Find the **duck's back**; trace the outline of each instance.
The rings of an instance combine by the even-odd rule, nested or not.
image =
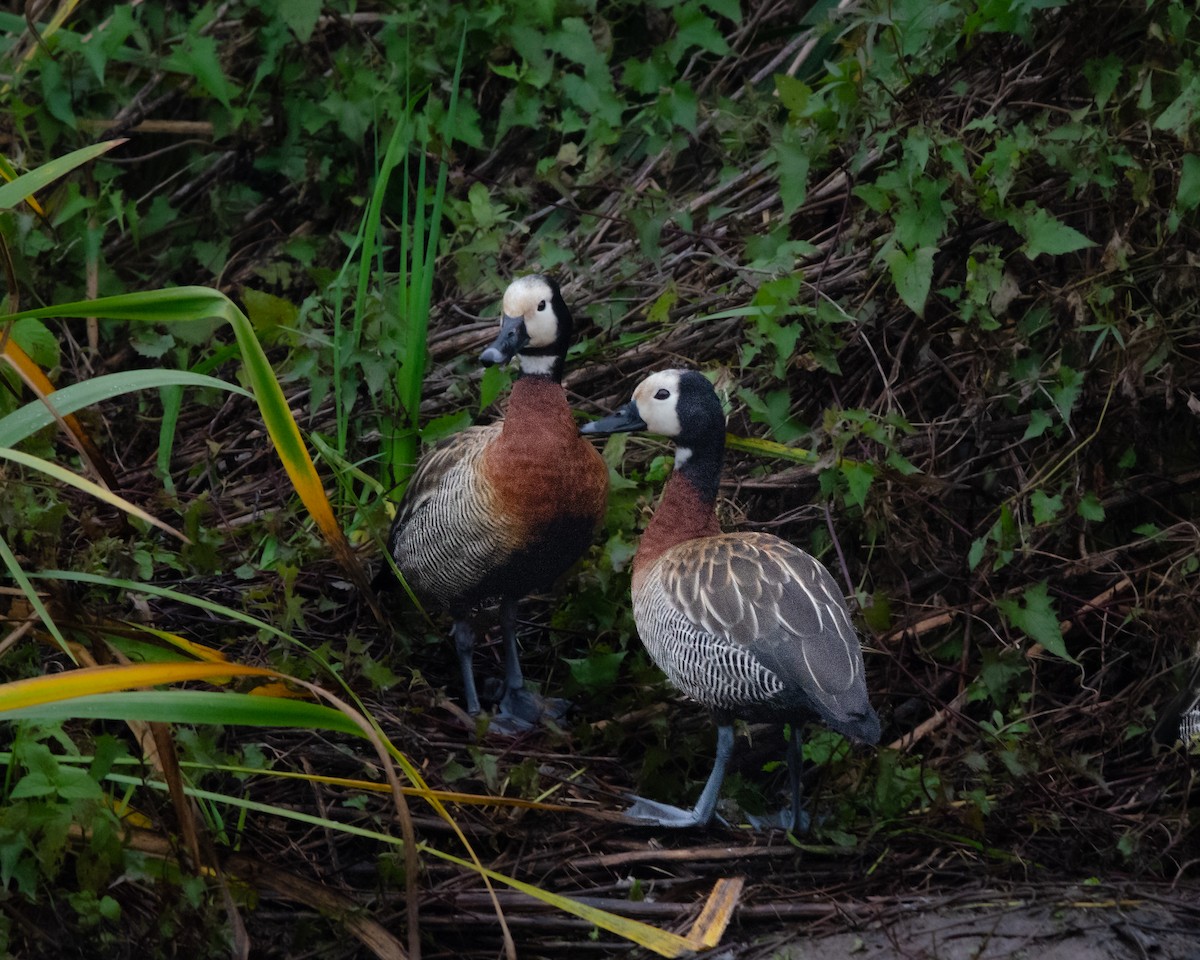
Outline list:
[[[686,540],[670,548],[634,578],[634,610],[639,632],[654,660],[685,694],[717,711],[752,720],[799,720],[811,717],[860,740],[878,740],[878,721],[867,700],[860,642],[835,581],[818,561],[780,538],[760,533],[731,533]]]

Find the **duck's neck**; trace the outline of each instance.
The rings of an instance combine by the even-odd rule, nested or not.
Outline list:
[[[714,510],[723,457],[723,436],[720,442],[708,446],[678,449],[674,471],[666,484],[662,497],[640,541],[633,565],[634,580],[648,570],[663,552],[681,542],[721,533]]]
[[[539,446],[552,438],[574,441],[578,436],[578,429],[573,419],[563,388],[557,380],[549,376],[525,374],[514,383],[508,402],[503,427],[504,440],[522,444]]]

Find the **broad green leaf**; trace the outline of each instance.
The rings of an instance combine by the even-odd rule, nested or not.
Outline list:
[[[25,318],[15,322],[11,328],[10,335],[16,343],[20,345],[30,359],[44,369],[50,369],[58,365],[60,356],[59,343],[54,334],[40,320]]]
[[[215,37],[192,34],[188,36],[160,61],[162,68],[194,77],[201,87],[216,99],[228,110],[232,110],[232,98],[240,92],[240,87],[228,79],[221,66],[218,45]]]
[[[1042,436],[1052,423],[1052,419],[1047,411],[1040,409],[1036,409],[1030,412],[1030,421],[1028,426],[1022,437],[1022,440],[1034,439]]]
[[[776,74],[774,78],[777,92],[780,101],[789,112],[793,118],[802,116],[808,104],[812,91],[808,84],[794,77],[784,74]]]
[[[968,553],[968,569],[972,571],[977,567],[982,559],[988,543],[989,537],[985,535],[973,541]]]
[[[789,218],[803,203],[806,196],[808,177],[810,166],[810,156],[805,145],[785,137],[777,142],[774,149],[779,179],[780,191],[784,217]]]
[[[931,285],[933,269],[933,262],[936,249],[932,247],[922,247],[910,253],[898,248],[893,248],[885,257],[897,292],[905,304],[919,316],[923,316]]]
[[[1023,632],[1050,652],[1072,663],[1079,663],[1067,650],[1063,639],[1059,618],[1054,608],[1053,600],[1049,597],[1047,584],[1043,582],[1025,589],[1021,601],[1013,599],[1001,599],[996,602],[997,608],[1013,627]]]
[[[1195,121],[1200,95],[1200,76],[1193,76],[1173,102],[1166,107],[1154,122],[1154,129],[1162,131],[1170,131],[1182,139],[1187,139],[1190,129]]]

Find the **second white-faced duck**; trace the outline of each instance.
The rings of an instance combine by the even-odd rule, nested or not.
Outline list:
[[[716,520],[715,506],[724,453],[726,420],[713,385],[699,371],[675,369],[654,373],[637,385],[631,401],[606,418],[584,425],[581,432],[592,435],[644,430],[675,440],[675,468],[638,546],[632,569],[632,602],[638,632],[653,660],[680,691],[711,710],[719,729],[714,769],[691,811],[638,797],[626,816],[665,827],[695,827],[711,821],[734,745],[734,720],[790,723],[792,734],[787,752],[793,803],[775,822],[798,832],[808,823],[801,807],[801,725],[814,720],[858,742],[877,744],[881,726],[867,695],[860,641],[836,581],[819,561],[779,537],[764,533],[722,533]]]

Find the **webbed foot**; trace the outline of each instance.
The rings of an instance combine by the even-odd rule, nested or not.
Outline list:
[[[745,814],[746,819],[753,829],[757,831],[778,829],[788,831],[797,836],[808,834],[811,824],[811,819],[808,813],[802,809],[793,816],[793,809],[789,807],[772,813],[759,816]]]
[[[490,722],[489,731],[504,735],[513,736],[535,728],[545,721],[557,721],[563,718],[571,705],[569,700],[558,698],[546,698],[524,688],[508,690],[500,702],[498,711],[494,714]]]
[[[655,825],[670,829],[683,829],[707,826],[715,817],[711,814],[707,815],[695,808],[688,810],[638,796],[631,796],[634,802],[624,813],[624,818],[643,824]],[[715,819],[723,825],[727,824],[718,814]]]

